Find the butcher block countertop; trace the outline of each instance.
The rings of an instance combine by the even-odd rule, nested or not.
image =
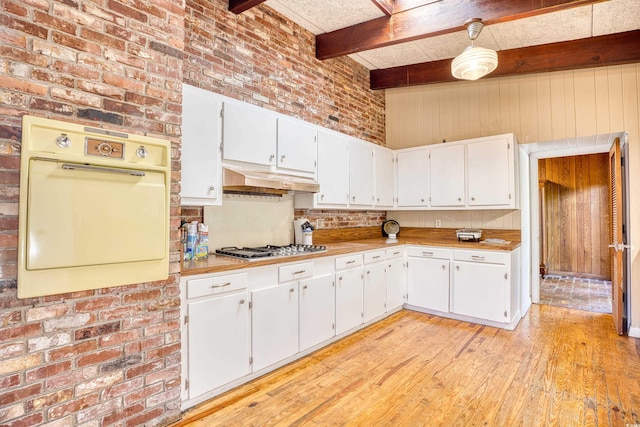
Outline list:
[[[249,261],[211,254],[206,260],[189,261],[182,264],[181,269],[181,276],[222,272],[261,266],[303,261],[315,258],[348,254],[370,250],[390,248],[399,245],[408,245],[439,246],[457,249],[471,249],[505,251],[511,251],[521,245],[520,230],[483,230],[481,242],[473,242],[457,241],[456,229],[440,228],[402,228],[395,243],[386,243],[386,238],[381,236],[380,227],[365,227],[360,229],[316,230],[314,234],[314,244],[326,245],[328,251],[302,255],[255,261]],[[503,239],[505,243],[490,243],[485,239]]]

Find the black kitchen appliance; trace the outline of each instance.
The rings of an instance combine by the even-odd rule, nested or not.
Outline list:
[[[215,250],[216,254],[253,261],[263,260],[269,258],[274,258],[287,257],[312,253],[324,252],[328,249],[323,245],[311,245],[291,244],[285,246],[269,245],[258,247],[225,247]]]

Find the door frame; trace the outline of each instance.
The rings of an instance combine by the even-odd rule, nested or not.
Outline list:
[[[538,159],[603,153],[608,153],[615,139],[620,137],[621,145],[621,151],[625,152],[628,142],[626,131],[608,134],[567,140],[525,144],[520,145],[521,224],[522,246],[528,246],[529,250],[522,252],[522,316],[529,308],[531,303],[539,303],[540,287],[539,267],[540,259],[540,207],[538,195]],[[630,322],[630,295],[631,271],[629,261],[625,267],[625,280],[627,284],[626,307],[626,322]],[[627,189],[623,209],[628,224],[629,212],[628,187]],[[627,175],[622,181],[628,182],[628,168],[624,168],[623,173]],[[626,257],[630,257],[630,251],[626,251]],[[629,230],[627,225],[627,239]]]

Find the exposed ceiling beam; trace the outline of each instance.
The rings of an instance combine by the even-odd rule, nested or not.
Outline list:
[[[321,59],[328,59],[367,50],[464,30],[464,22],[471,18],[482,18],[484,25],[489,25],[546,13],[568,8],[596,3],[604,0],[518,0],[514,1],[496,0],[449,0],[420,6],[355,25],[316,36],[316,58]]]
[[[229,11],[230,11],[236,14],[239,14],[256,6],[266,1],[267,0],[229,0]]]
[[[370,0],[387,16],[391,16],[393,13],[393,0]]]
[[[640,62],[640,30],[626,32],[556,43],[508,50],[498,51],[499,64],[496,70],[484,78],[501,77],[515,75],[547,72]],[[451,65],[452,59],[443,60],[378,70],[371,70],[370,75],[370,89],[376,89],[395,88],[399,87],[457,81],[451,74]]]

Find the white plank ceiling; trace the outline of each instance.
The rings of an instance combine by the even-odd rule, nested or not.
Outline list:
[[[483,30],[475,44],[479,46],[490,48],[498,51],[636,30],[640,28],[640,0],[610,0],[591,5],[572,8],[523,19],[487,26]],[[346,27],[383,16],[382,12],[369,0],[267,0],[265,4],[316,35]],[[380,69],[452,58],[456,56],[470,43],[465,30],[456,33],[443,35],[387,47],[360,52],[349,56],[369,69]]]

